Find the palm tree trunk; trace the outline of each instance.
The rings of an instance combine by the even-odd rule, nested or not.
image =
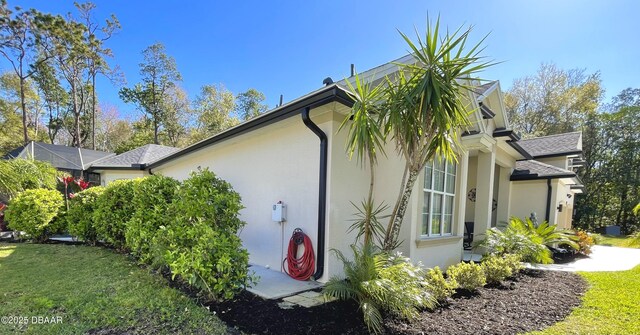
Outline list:
[[[408,170],[408,177],[402,186],[399,196],[400,196],[390,220],[387,230],[383,247],[383,250],[390,251],[396,248],[398,244],[398,237],[400,229],[411,195],[413,187],[417,179],[418,172],[411,169],[405,169],[405,174]]]

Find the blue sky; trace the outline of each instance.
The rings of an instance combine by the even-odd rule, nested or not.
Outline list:
[[[432,18],[440,14],[442,23],[452,29],[465,25],[474,25],[473,38],[477,40],[487,34],[485,55],[502,63],[485,72],[484,78],[500,80],[504,91],[510,87],[514,79],[534,73],[542,62],[554,62],[562,69],[585,68],[589,74],[600,70],[607,99],[627,87],[640,88],[640,18],[640,1],[630,0],[591,1],[587,0],[523,1],[506,0],[502,1],[344,1],[131,1],[97,1],[96,18],[102,19],[113,13],[119,18],[123,29],[107,43],[116,56],[109,63],[120,66],[129,86],[138,83],[142,49],[156,42],[161,42],[175,59],[184,80],[181,85],[193,99],[204,84],[222,83],[235,94],[252,87],[265,93],[269,105],[274,108],[282,93],[286,102],[322,86],[322,80],[330,75],[335,81],[348,76],[350,64],[354,63],[360,72],[404,55],[408,49],[396,30],[414,35],[414,27],[423,33],[428,13]],[[122,103],[117,94],[118,88],[102,78],[98,83],[101,102],[117,106],[122,115],[138,115],[133,106]],[[9,1],[9,5],[62,14],[73,11],[73,1]],[[2,70],[8,70],[6,64],[0,63]]]

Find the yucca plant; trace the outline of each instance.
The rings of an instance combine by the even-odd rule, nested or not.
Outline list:
[[[337,298],[341,300],[355,300],[359,305],[364,321],[370,332],[381,333],[383,329],[382,323],[383,317],[381,312],[386,311],[396,317],[411,320],[417,317],[420,308],[433,308],[436,302],[427,289],[428,285],[424,278],[424,270],[419,266],[413,265],[409,259],[398,254],[390,255],[380,252],[378,248],[369,243],[360,247],[352,244],[353,260],[348,259],[339,250],[333,250],[338,258],[343,264],[346,278],[333,277],[326,284],[323,291],[325,295]]]

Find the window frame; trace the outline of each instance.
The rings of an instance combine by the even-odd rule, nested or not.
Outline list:
[[[442,173],[443,177],[442,186],[442,192],[435,189],[436,172],[435,167],[436,160],[441,160],[436,157],[427,163],[423,169],[422,180],[422,197],[421,195],[422,205],[418,208],[422,208],[420,223],[419,237],[424,239],[454,237],[455,228],[454,230],[456,216],[455,214],[457,185],[458,179],[458,164],[444,159],[443,170],[437,173]],[[436,234],[432,233],[433,218],[434,196],[441,196],[441,212],[439,216],[440,225],[439,230],[441,232]],[[444,232],[447,201],[451,196],[451,211],[450,232]],[[430,188],[426,188],[426,174],[427,168],[431,168],[431,173]],[[453,175],[453,187],[447,184],[448,175]],[[429,207],[426,212],[424,211],[427,194],[429,198]],[[450,165],[453,165],[453,173],[449,173]],[[451,193],[446,190],[449,188],[454,192]],[[426,216],[427,222],[424,221]]]

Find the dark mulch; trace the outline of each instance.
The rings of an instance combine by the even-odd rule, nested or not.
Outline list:
[[[479,290],[477,294],[456,294],[450,301],[448,306],[438,308],[434,311],[424,311],[413,324],[389,318],[385,320],[386,332],[391,334],[513,334],[542,329],[563,319],[580,303],[582,295],[587,287],[586,283],[580,276],[573,273],[529,270],[506,281],[498,287],[486,287]],[[360,312],[353,302],[336,301],[312,308],[279,309],[276,301],[262,299],[244,291],[234,301],[205,304],[232,328],[248,334],[368,334]]]

